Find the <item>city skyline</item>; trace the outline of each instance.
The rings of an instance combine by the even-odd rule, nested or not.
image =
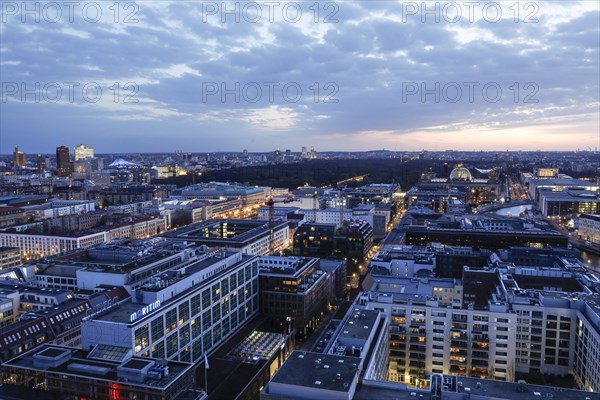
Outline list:
[[[159,152],[166,149],[207,152],[247,149],[252,152],[313,146],[320,151],[351,151],[386,148],[393,151],[444,150],[455,147],[464,150],[560,150],[595,149],[600,143],[598,25],[600,6],[595,2],[565,2],[493,3],[488,7],[431,3],[427,9],[417,2],[387,2],[297,3],[296,8],[267,8],[266,2],[250,7],[234,2],[227,9],[218,2],[149,2],[121,4],[111,9],[108,3],[70,11],[41,6],[37,15],[22,10],[19,3],[4,2],[2,20],[2,112],[0,153],[9,155],[16,144],[29,153],[48,152],[59,144],[93,143],[98,153]]]

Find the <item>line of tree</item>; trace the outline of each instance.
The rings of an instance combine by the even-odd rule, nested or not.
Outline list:
[[[178,188],[199,182],[222,181],[237,182],[252,185],[256,185],[276,187],[283,187],[292,189],[306,184],[317,187],[326,186],[335,186],[337,182],[359,176],[366,175],[365,179],[359,182],[347,183],[351,185],[362,185],[372,183],[399,183],[401,188],[405,190],[416,184],[421,173],[432,168],[439,169],[439,162],[427,160],[410,160],[402,162],[398,159],[318,159],[295,163],[240,167],[220,170],[208,171],[200,175],[192,176],[188,175],[156,180],[155,183],[164,184],[176,184]]]

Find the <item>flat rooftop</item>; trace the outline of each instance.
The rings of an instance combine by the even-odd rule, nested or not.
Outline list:
[[[164,233],[163,236],[169,238],[190,241],[194,241],[198,243],[211,243],[216,245],[239,244],[246,244],[257,238],[269,234],[269,225],[268,221],[260,220],[220,219],[219,219],[214,219],[192,224],[182,228]],[[287,228],[287,222],[277,221],[275,223],[274,230]]]
[[[170,243],[162,238],[154,238],[146,240],[120,240],[98,245],[87,249],[81,249],[68,253],[46,258],[41,264],[49,266],[42,273],[48,275],[60,275],[65,274],[69,276],[76,274],[76,270],[84,268],[95,271],[124,272],[139,268],[183,251],[181,244]]]
[[[130,300],[119,305],[104,312],[94,315],[92,319],[96,320],[128,324],[131,322],[130,316],[142,308],[147,304],[141,303],[135,303]],[[169,286],[175,284],[183,279],[187,278],[191,275],[209,267],[229,256],[240,253],[238,251],[226,250],[220,250],[224,257],[214,255],[185,267],[185,274],[179,274],[175,271],[166,271],[170,274],[174,274],[174,279],[170,281]],[[241,263],[245,262],[250,258],[257,256],[241,254],[241,258],[223,270],[204,280],[193,285],[161,303],[160,309],[175,301],[177,301],[185,296],[189,296],[189,293],[207,285],[238,266]],[[153,292],[166,289],[156,286],[152,287],[144,286],[141,290],[149,292]],[[136,324],[148,317],[155,315],[156,309],[140,318],[136,319]]]
[[[270,274],[277,275],[294,276],[312,262],[314,262],[315,258],[301,257],[290,257],[262,257],[259,264],[259,270],[261,274]]]
[[[458,388],[458,392],[442,392],[441,400],[457,400],[470,397],[480,399],[526,400],[539,399],[570,400],[600,400],[600,393],[596,393],[567,389],[527,384],[521,385],[517,383],[464,377],[458,377],[459,387],[462,382],[462,389]],[[417,399],[430,400],[434,397],[428,389],[419,389],[409,388],[400,383],[382,382],[381,385],[364,384],[359,387],[353,400],[410,400]]]
[[[528,384],[520,385],[517,383],[494,380],[486,380],[464,377],[458,377],[458,382],[459,388],[462,383],[463,388],[458,391],[465,394],[470,393],[473,397],[483,395],[501,399],[514,400],[548,399],[552,398],[558,400],[584,400],[588,398],[591,400],[600,400],[600,393],[594,393],[583,391]],[[481,387],[477,387],[479,381]],[[471,389],[468,392],[467,388]]]
[[[361,339],[366,340],[370,336],[371,332],[374,327],[379,315],[378,311],[355,308],[356,309],[351,310],[351,316],[341,330],[337,338]]]
[[[100,361],[87,358],[90,352],[67,347],[43,344],[3,364],[8,367],[17,367],[34,371],[44,371],[51,373],[79,377],[83,377],[96,380],[119,381],[117,367],[134,368],[156,362],[152,359],[133,357],[124,363],[107,360]],[[147,386],[153,388],[165,388],[187,371],[194,368],[193,364],[175,361],[168,361],[169,374],[158,379],[146,382],[127,382],[136,386]],[[34,361],[40,358],[56,360],[45,365]]]
[[[279,383],[288,385],[343,392],[348,392],[351,385],[357,379],[358,369],[361,359],[356,357],[342,356],[318,353],[294,351],[271,380],[272,383]]]

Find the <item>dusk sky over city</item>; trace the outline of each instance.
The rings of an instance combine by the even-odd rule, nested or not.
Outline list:
[[[70,10],[59,2],[57,7],[31,2],[30,7],[42,7],[38,15],[26,15],[21,2],[3,2],[0,29],[0,68],[2,85],[0,153],[8,155],[17,144],[28,152],[52,152],[58,144],[92,143],[98,152],[222,151],[266,151],[278,148],[299,151],[301,146],[314,146],[319,150],[491,150],[581,150],[599,147],[600,5],[597,1],[462,3],[367,1],[288,3],[247,3],[145,1],[124,3],[84,2]]]

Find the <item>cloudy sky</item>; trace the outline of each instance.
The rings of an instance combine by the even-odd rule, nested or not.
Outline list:
[[[319,150],[420,150],[593,149],[600,146],[599,1],[525,2],[420,2],[383,1],[255,2],[145,1],[131,2],[79,2],[75,4],[1,1],[0,68],[3,95],[0,104],[0,153],[10,153],[15,144],[27,153],[50,152],[58,145],[89,144],[101,152],[220,151],[265,151],[277,148],[299,151],[301,146],[314,146]]]

